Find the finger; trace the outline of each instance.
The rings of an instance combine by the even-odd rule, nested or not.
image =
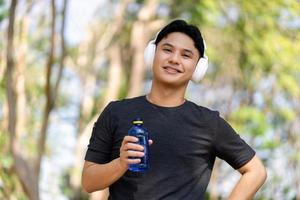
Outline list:
[[[137,151],[133,151],[129,150],[128,152],[127,150],[127,154],[126,157],[143,157],[145,155],[144,152]]]
[[[141,159],[127,159],[124,161],[128,164],[137,164],[141,162]]]
[[[143,151],[144,149],[145,148],[141,145],[140,145],[133,143],[126,143],[124,146],[124,148],[125,152],[126,150],[130,150]]]
[[[137,142],[139,141],[137,137],[132,136],[128,136],[128,135],[124,137],[123,140],[124,143],[130,142],[134,142],[132,143]]]
[[[120,151],[122,151],[127,143],[130,142],[138,142],[138,138],[137,138],[133,136],[125,136],[123,139],[121,146]]]

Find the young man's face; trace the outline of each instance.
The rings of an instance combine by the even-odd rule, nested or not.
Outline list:
[[[160,82],[174,86],[181,86],[187,84],[191,78],[194,71],[199,58],[199,54],[198,50],[194,47],[194,41],[190,37],[183,33],[179,32],[174,32],[169,34],[160,41],[157,45],[154,59],[153,68],[153,75],[155,80]]]

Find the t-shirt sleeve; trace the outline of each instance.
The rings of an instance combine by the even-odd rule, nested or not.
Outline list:
[[[254,157],[255,153],[255,151],[243,140],[225,120],[219,116],[219,112],[216,117],[216,123],[213,144],[216,156],[224,160],[234,168],[234,169],[238,169],[244,165],[248,162]]]
[[[100,164],[104,164],[109,162],[110,160],[111,155],[113,127],[113,122],[111,114],[111,109],[112,103],[109,103],[104,109],[97,120],[94,124],[92,131],[91,137],[89,141],[88,148],[85,156],[85,160],[88,161],[94,162]]]

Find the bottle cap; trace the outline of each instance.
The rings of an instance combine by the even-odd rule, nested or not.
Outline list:
[[[135,119],[134,119],[132,123],[135,124],[143,124],[143,120],[141,118],[137,118]]]

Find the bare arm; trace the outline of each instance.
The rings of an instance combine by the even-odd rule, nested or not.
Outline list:
[[[95,191],[104,189],[112,184],[120,178],[126,172],[128,168],[128,164],[135,164],[140,162],[140,159],[131,159],[128,157],[140,157],[144,156],[144,152],[140,152],[144,149],[141,145],[133,144],[139,140],[135,137],[129,136],[125,136],[123,140],[122,145],[120,149],[120,157],[115,159],[108,163],[104,164],[99,164],[87,161],[85,161],[82,174],[82,185],[85,190],[90,193]],[[152,142],[150,139],[150,145]]]
[[[90,193],[99,190],[101,190],[107,187],[116,181],[125,173],[127,169],[126,168],[122,168],[119,162],[119,158],[118,158],[106,164],[99,164],[87,161],[85,161],[82,176],[82,185],[85,190]]]
[[[236,184],[229,197],[228,200],[248,200],[253,198],[255,194],[263,184],[265,182],[267,175],[266,170],[260,159],[256,156],[254,156],[249,162],[237,170],[242,174],[242,175],[240,179],[237,184]]]

